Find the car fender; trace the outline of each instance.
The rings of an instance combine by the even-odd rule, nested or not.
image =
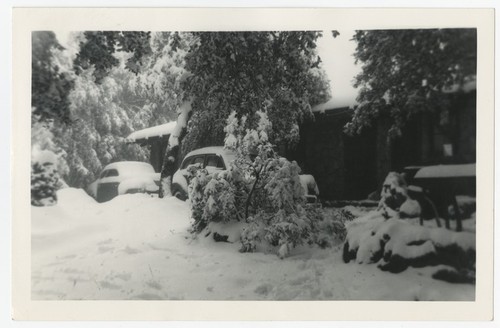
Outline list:
[[[95,180],[90,184],[88,186],[86,190],[86,191],[91,197],[96,198],[97,196],[97,191],[99,180]]]
[[[179,189],[183,191],[187,196],[188,192],[188,182],[186,176],[188,171],[184,170],[180,170],[176,171],[172,178],[172,188],[174,184],[178,186]]]

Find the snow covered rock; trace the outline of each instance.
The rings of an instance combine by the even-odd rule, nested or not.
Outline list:
[[[456,232],[441,228],[423,227],[412,221],[393,218],[386,220],[379,212],[375,211],[365,216],[346,223],[347,235],[344,250],[343,258],[346,263],[353,260],[360,264],[378,263],[380,269],[395,273],[401,272],[410,267],[418,267],[433,266],[441,264],[451,266],[454,280],[464,278],[463,273],[468,276],[467,281],[473,282],[475,269],[475,233],[469,232]],[[450,275],[439,273],[435,278],[442,278]]]

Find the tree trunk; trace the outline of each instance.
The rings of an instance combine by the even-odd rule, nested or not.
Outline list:
[[[260,174],[263,170],[265,165],[263,164],[260,170],[256,171],[256,177],[248,196],[246,201],[245,210],[245,220],[248,220],[249,214],[249,209],[251,201],[252,196],[260,177]]]
[[[380,117],[378,121],[377,130],[377,181],[379,186],[381,186],[385,179],[387,175],[392,169],[392,158],[391,154],[392,142],[388,136],[388,132],[390,127],[390,121],[386,118]]]
[[[171,185],[172,177],[175,172],[176,168],[176,160],[178,156],[179,150],[179,145],[173,147],[167,146],[167,147],[163,161],[160,177],[160,181],[159,198],[163,198],[165,196],[171,195],[171,189],[170,191]]]
[[[171,184],[173,175],[177,169],[177,165],[180,161],[179,157],[182,141],[186,133],[187,122],[190,116],[191,110],[191,99],[182,104],[179,110],[179,115],[177,119],[177,124],[172,134],[169,138],[168,144],[163,161],[160,177],[161,177],[160,182],[159,197],[162,198],[167,195],[171,195]]]

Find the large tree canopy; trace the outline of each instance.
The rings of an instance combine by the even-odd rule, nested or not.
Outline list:
[[[329,96],[328,82],[323,71],[318,67],[321,61],[316,52],[316,39],[321,36],[321,32],[224,32],[164,33],[156,36],[151,47],[151,36],[149,32],[84,32],[85,41],[81,42],[80,49],[75,60],[76,73],[93,66],[95,79],[99,83],[119,62],[115,55],[119,51],[130,53],[126,63],[126,68],[135,73],[142,74],[142,89],[156,102],[166,101],[164,97],[192,99],[193,114],[186,142],[187,149],[212,144],[222,144],[224,123],[230,112],[234,110],[240,115],[254,113],[258,110],[266,109],[274,127],[273,141],[282,144],[292,144],[298,140],[298,125],[310,112],[311,106],[325,101]],[[175,65],[181,67],[184,63],[184,58],[176,60],[180,50],[185,59],[185,70],[190,74],[180,87],[179,81],[182,74],[165,74],[157,69],[162,63],[168,65],[165,58],[171,61],[176,61]],[[165,84],[170,79],[177,92],[173,96]],[[164,87],[164,96],[158,91],[160,86]],[[156,75],[158,81],[150,80]],[[149,69],[149,76],[143,75]]]
[[[377,118],[383,115],[390,118],[389,136],[394,137],[400,134],[403,126],[415,113],[427,110],[433,111],[448,107],[443,92],[448,89],[460,87],[467,81],[475,80],[477,55],[477,38],[475,29],[416,29],[412,30],[383,30],[357,31],[354,36],[357,46],[355,54],[356,62],[362,62],[362,72],[356,77],[355,86],[360,88],[358,99],[359,105],[355,111],[352,121],[345,127],[349,133],[359,133],[364,127],[368,126]]]
[[[68,75],[62,72],[60,67],[56,64],[54,56],[55,52],[63,50],[63,48],[58,42],[54,33],[50,31],[36,31],[32,33],[32,105],[34,117],[43,121],[49,119],[67,122],[70,120],[68,95],[72,87],[72,82]]]
[[[143,65],[134,82],[135,95],[142,98],[155,110],[151,112],[151,120],[150,124],[159,123],[175,120],[179,108],[183,101],[184,92],[182,86],[183,77],[186,73],[185,68],[185,55],[189,49],[192,38],[191,33],[182,33],[180,38],[179,33],[161,32],[156,32],[151,35],[151,54],[143,59]]]
[[[192,74],[185,82],[186,97],[193,99],[192,106],[193,113],[184,144],[185,151],[198,147],[223,143],[225,122],[231,111],[235,111],[239,116],[252,114],[259,110],[266,110],[273,127],[272,142],[279,144],[292,144],[298,141],[298,124],[307,116],[311,114],[311,106],[326,101],[329,96],[328,82],[323,72],[319,67],[320,59],[316,52],[316,39],[322,35],[318,32],[224,32],[210,33],[194,33],[196,39],[186,57],[186,70]]]
[[[118,31],[86,31],[84,34],[84,40],[80,44],[80,49],[74,61],[75,72],[79,74],[84,70],[93,66],[96,82],[100,82],[111,70],[114,67],[118,66],[120,62],[118,58],[114,54],[119,51],[131,54],[125,63],[125,67],[132,72],[138,73],[143,63],[143,58],[147,55],[151,54],[150,39],[150,32]]]
[[[180,49],[174,53],[168,45],[170,39],[168,33],[153,33],[149,41],[151,53],[146,56],[137,57],[136,52],[123,49],[116,46],[100,48],[84,36],[89,36],[93,41],[100,32],[84,33],[76,36],[73,42],[85,48],[92,44],[96,47],[95,52],[102,54],[103,62],[100,63],[97,57],[88,58],[88,67],[84,69],[78,64],[79,74],[74,77],[74,90],[70,93],[71,113],[75,120],[71,126],[64,129],[61,145],[67,154],[66,158],[69,168],[68,174],[65,178],[67,183],[73,186],[85,186],[92,181],[104,166],[112,161],[125,160],[147,160],[147,149],[127,142],[126,137],[133,131],[164,123],[175,118],[175,114],[180,101],[175,97],[180,88],[178,80],[183,71],[183,54]],[[137,44],[141,34],[113,32],[108,40],[121,40],[127,44]],[[128,65],[130,58],[138,58],[141,68],[136,72]],[[80,63],[83,57],[81,51],[74,61]],[[95,73],[100,69],[101,73]]]
[[[184,120],[189,116],[188,129],[181,128],[171,140],[179,140],[166,153],[173,163],[181,155],[192,149],[210,145],[223,144],[225,121],[233,110],[241,117],[262,110],[266,111],[273,126],[273,133],[270,137],[273,144],[290,145],[298,141],[299,135],[298,125],[306,116],[311,115],[311,106],[326,101],[329,96],[328,80],[319,65],[321,61],[316,52],[316,39],[321,36],[321,32],[228,32],[156,33],[152,39],[150,33],[140,32],[84,32],[85,40],[80,43],[80,50],[74,62],[77,74],[92,68],[96,83],[101,83],[114,67],[120,66],[117,53],[127,54],[125,69],[138,74],[134,84],[135,96],[143,97],[146,105],[155,110],[151,112],[156,122],[167,118],[187,100],[188,105],[180,116]],[[161,174],[165,177],[172,174],[163,170]],[[249,120],[249,127],[257,123]]]

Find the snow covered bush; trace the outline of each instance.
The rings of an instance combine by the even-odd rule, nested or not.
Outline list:
[[[57,197],[56,193],[60,186],[59,177],[56,167],[56,157],[54,153],[44,150],[46,151],[40,151],[37,158],[31,163],[31,204],[35,206],[45,206],[54,205],[57,201]]]
[[[203,169],[191,167],[191,181],[189,187],[189,193],[194,231],[200,232],[212,222],[241,222],[241,252],[251,252],[259,250],[258,246],[276,248],[280,257],[285,257],[293,247],[305,243],[317,242],[321,224],[325,224],[325,219],[321,209],[307,206],[303,187],[299,177],[300,169],[297,163],[278,156],[269,140],[268,136],[271,132],[271,124],[265,112],[260,111],[251,120],[246,116],[238,118],[234,111],[227,120],[225,146],[236,153],[236,158],[226,171],[209,174]],[[329,243],[321,242],[325,246]]]
[[[407,185],[403,175],[396,172],[389,172],[383,183],[381,194],[381,198],[380,202],[379,207],[390,208],[388,209],[398,211],[401,206],[405,201],[407,197]]]
[[[188,190],[192,217],[194,221],[193,226],[194,232],[199,232],[206,228],[210,222],[220,222],[239,221],[241,218],[238,208],[236,198],[236,185],[234,182],[233,171],[214,172],[211,176],[206,170],[194,165],[187,169],[191,176],[191,180]]]
[[[449,267],[433,274],[435,278],[458,282],[475,282],[475,232],[456,232],[441,228],[418,225],[418,220],[401,220],[397,217],[385,219],[380,211],[373,211],[365,216],[354,220],[347,224],[347,235],[344,247],[343,259],[346,263],[353,260],[360,264],[378,263],[379,268],[386,271],[397,273],[406,270],[409,266],[418,267],[444,265]]]
[[[251,223],[247,228],[242,237],[243,251],[254,251],[258,242],[264,241],[273,246],[278,246],[280,256],[285,257],[291,248],[310,240],[315,229],[314,222],[315,216],[307,210],[303,190],[298,176],[301,168],[294,162],[290,162],[283,158],[274,158],[267,163],[267,171],[263,174],[261,184],[255,180],[253,190],[258,190],[255,196],[255,202],[252,202],[247,220]]]
[[[317,225],[317,231],[314,242],[322,248],[331,247],[340,244],[345,241],[347,232],[346,229],[346,223],[352,221],[355,217],[349,210],[343,209],[329,208],[327,209],[317,209],[318,224]]]
[[[53,127],[53,121],[49,120],[41,120],[39,116],[34,115],[31,131],[31,204],[35,206],[44,206],[56,204],[57,200],[56,191],[62,187],[65,183],[60,179],[60,175],[67,172],[67,165],[65,159],[66,153],[53,142],[54,136],[51,130]]]

